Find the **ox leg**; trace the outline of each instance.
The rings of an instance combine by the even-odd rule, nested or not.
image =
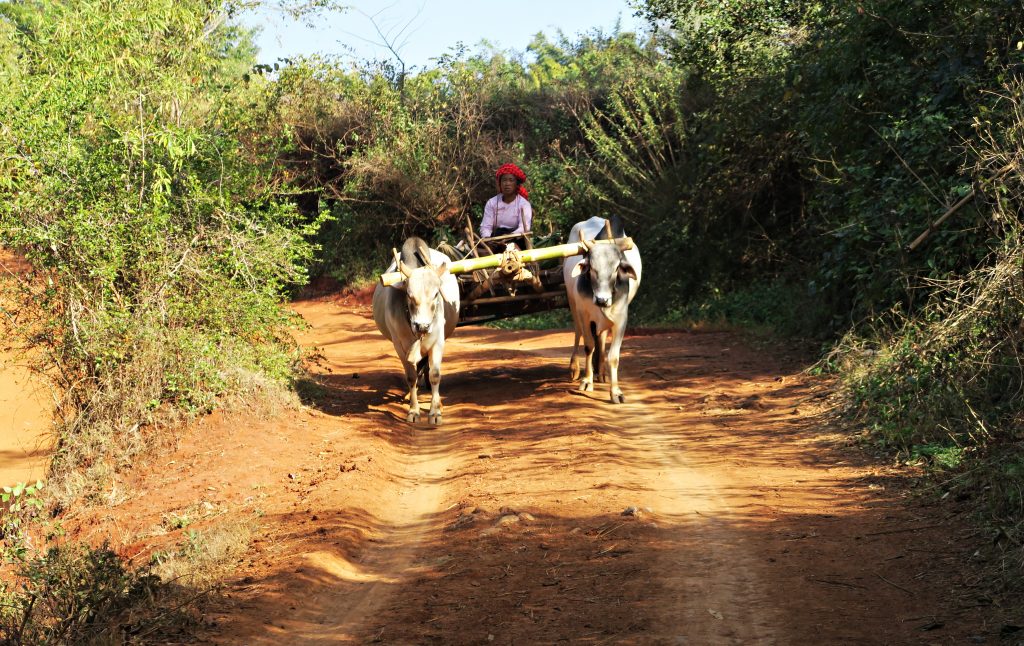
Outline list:
[[[594,366],[595,352],[597,348],[597,340],[594,335],[593,323],[590,330],[583,331],[584,344],[586,352],[585,363],[585,373],[583,378],[580,383],[578,390],[582,392],[588,392],[593,390],[594,374]]]
[[[598,368],[597,379],[599,383],[607,383],[609,378],[609,369],[606,350],[607,350],[606,344],[602,341],[601,354],[602,360]]]
[[[607,373],[608,361],[606,353],[608,342],[608,334],[609,330],[604,330],[598,334],[595,340],[594,364],[595,378],[595,383],[607,383]]]
[[[608,380],[608,368],[606,356],[606,347],[607,349],[606,334],[601,334],[599,344],[595,352],[594,366],[595,374],[595,383],[606,383]]]
[[[443,353],[443,339],[439,339],[432,347],[429,356],[429,380],[431,388],[431,404],[428,417],[429,423],[436,426],[442,424],[441,404],[439,392],[439,388],[441,379],[441,368]]]
[[[574,339],[573,350],[570,359],[570,380],[575,381],[580,378],[579,353],[579,345],[581,337],[581,330],[583,329],[574,305],[571,298],[569,302],[573,322],[574,332]]]
[[[580,372],[581,372],[578,359],[579,345],[581,335],[578,328],[575,330],[573,350],[570,359],[570,381],[576,381],[580,376]]]
[[[407,422],[414,423],[419,421],[420,415],[420,409],[418,397],[418,374],[417,365],[420,358],[420,343],[417,339],[412,345],[404,356],[399,348],[399,355],[403,357],[403,365],[405,369],[407,382],[409,390],[409,410],[407,416]]]
[[[624,396],[618,384],[618,371],[620,356],[620,352],[625,330],[625,325],[619,325],[614,327],[610,349],[606,357],[606,363],[609,369],[611,382],[609,391],[611,403],[616,404],[625,402]]]

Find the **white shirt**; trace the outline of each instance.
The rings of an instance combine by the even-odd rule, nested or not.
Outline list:
[[[487,201],[484,208],[484,213],[480,227],[480,237],[490,237],[496,228],[514,228],[513,233],[523,233],[532,229],[532,207],[528,201],[517,193],[512,203],[506,203],[501,199],[503,195],[499,194]],[[525,230],[523,226],[525,221]]]

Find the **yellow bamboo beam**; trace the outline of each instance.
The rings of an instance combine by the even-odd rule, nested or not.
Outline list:
[[[556,258],[562,258],[585,253],[587,249],[580,243],[571,243],[550,247],[520,250],[519,252],[521,262],[536,262]],[[465,273],[497,266],[501,264],[502,254],[492,255],[466,259],[452,262],[449,266],[449,272],[453,274]],[[404,277],[399,271],[381,274],[380,283],[385,286],[390,286],[402,281]],[[633,246],[631,238],[627,237],[620,240],[596,240],[597,243],[614,243],[623,241],[627,249]]]

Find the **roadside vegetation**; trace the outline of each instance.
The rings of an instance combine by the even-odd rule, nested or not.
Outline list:
[[[368,282],[403,236],[453,242],[480,219],[482,203],[493,191],[492,169],[509,160],[525,168],[538,231],[556,237],[590,215],[619,213],[644,253],[644,284],[631,314],[640,325],[721,322],[814,341],[821,350],[820,368],[838,375],[845,414],[868,442],[935,473],[938,493],[974,499],[1010,572],[1024,567],[1024,351],[1021,204],[1024,197],[1024,9],[1014,2],[930,0],[855,3],[638,0],[632,6],[654,25],[650,33],[538,34],[525,52],[460,49],[442,53],[428,68],[408,70],[399,59],[357,62],[321,55],[257,67],[251,35],[232,23],[233,6],[211,0],[58,3],[0,2],[0,243],[32,263],[31,279],[4,278],[7,329],[46,353],[41,369],[56,381],[58,444],[46,489],[51,516],[85,500],[104,501],[111,477],[141,453],[168,442],[181,421],[234,401],[290,403],[302,363],[284,302],[312,277],[353,285]],[[7,522],[2,537],[27,586],[14,606],[41,614],[57,580],[45,568],[87,567],[117,584],[109,599],[134,600],[163,578],[121,571],[102,548],[23,551],[25,531]],[[0,629],[61,630],[57,610],[36,619],[3,615]],[[538,316],[534,325],[562,325],[565,317]],[[929,225],[958,205],[940,226]]]

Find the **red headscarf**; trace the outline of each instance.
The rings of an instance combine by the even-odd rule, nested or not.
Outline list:
[[[526,181],[526,175],[516,164],[506,163],[499,168],[495,174],[496,180],[500,183],[501,176],[507,174],[513,175],[518,181],[518,193],[524,198],[528,198],[528,192],[522,184]]]

